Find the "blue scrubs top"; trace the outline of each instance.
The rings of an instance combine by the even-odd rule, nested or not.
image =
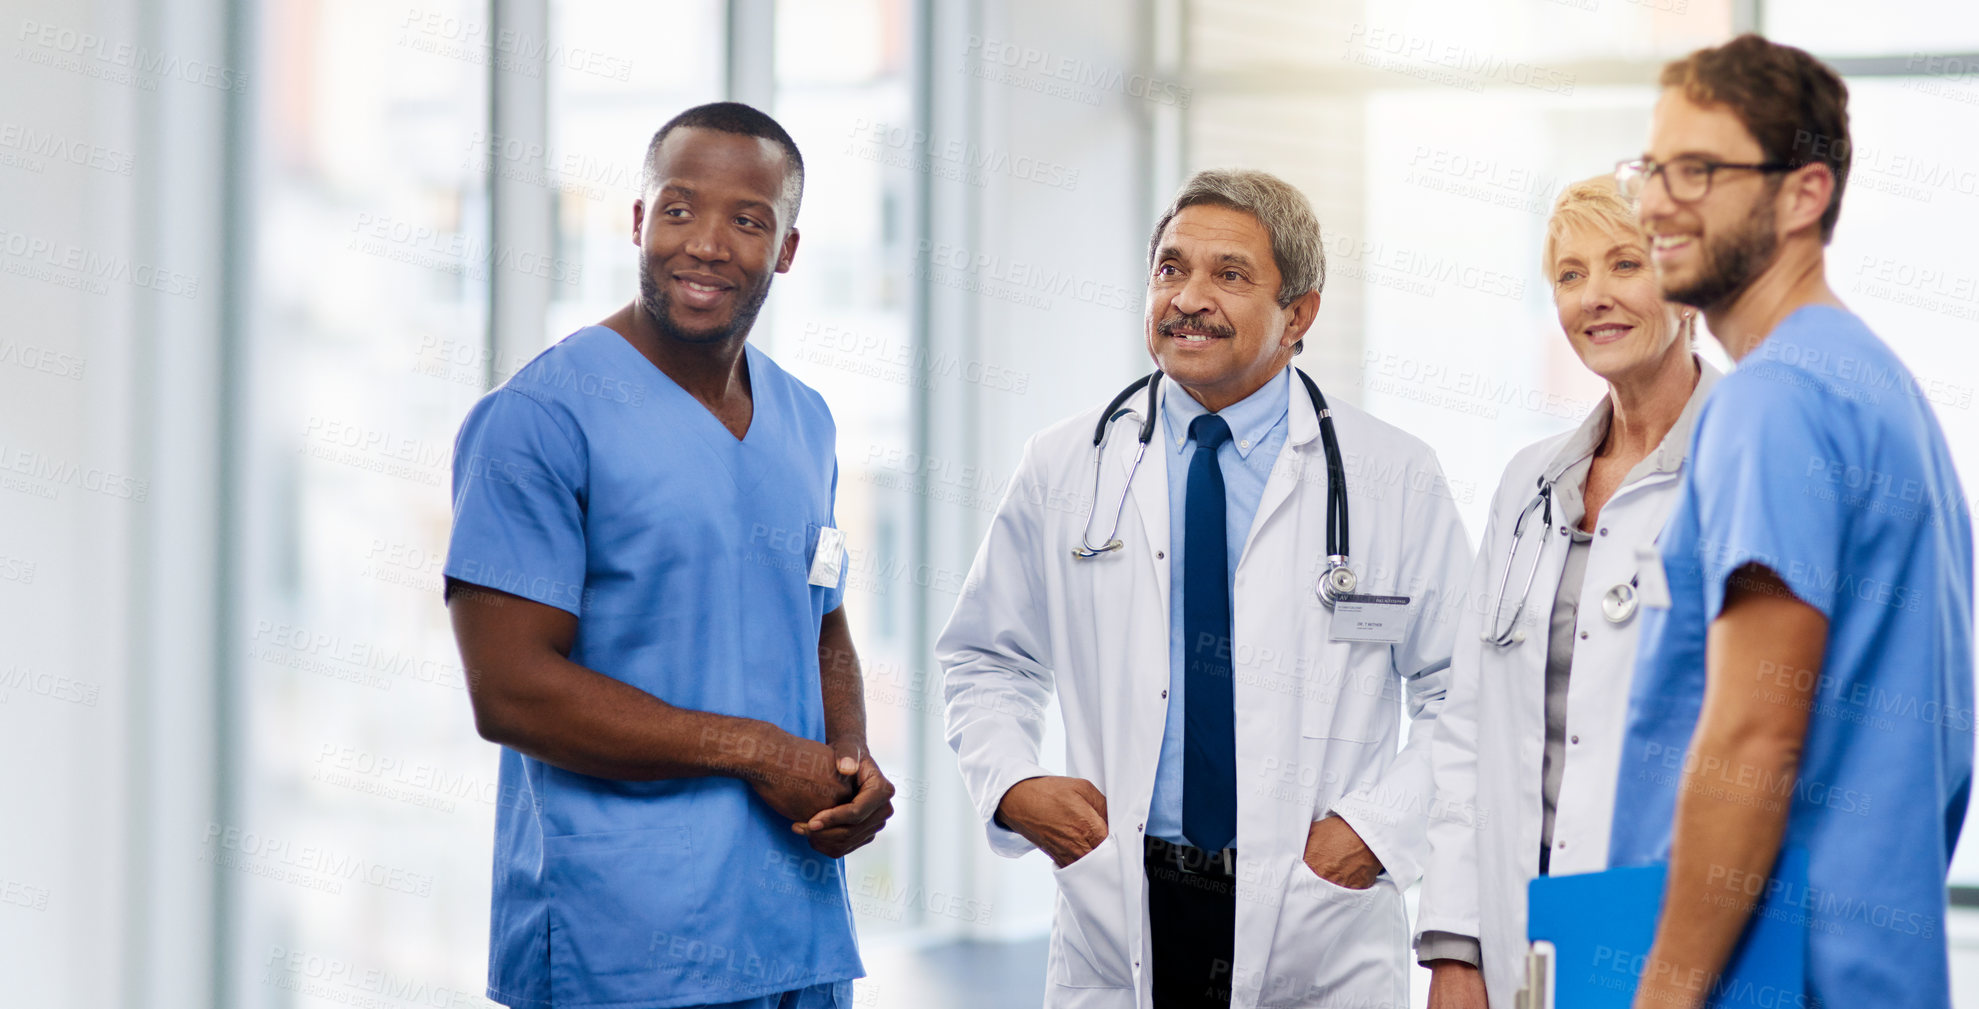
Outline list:
[[[810,586],[809,567],[821,528],[833,525],[836,429],[823,399],[753,348],[746,349],[754,412],[746,437],[739,442],[711,413],[611,329],[593,325],[564,338],[475,405],[461,428],[454,457],[454,524],[445,575],[561,608],[580,618],[571,660],[685,708],[768,721],[795,735],[823,741],[824,721],[817,649],[822,615],[840,606],[844,586]],[[494,857],[489,997],[511,1007],[667,1007],[725,1002],[863,976],[840,862],[818,854],[738,778],[718,777],[634,782],[574,774],[502,748]]]
[[[1748,562],[1765,565],[1830,622],[1798,779],[1774,789],[1790,810],[1785,842],[1809,852],[1806,892],[1775,892],[1759,912],[1808,922],[1807,1001],[1779,1005],[1950,1007],[1945,922],[1947,870],[1965,813],[1973,763],[1972,545],[1969,513],[1942,433],[1919,385],[1891,351],[1851,313],[1819,306],[1796,310],[1718,386],[1700,414],[1680,498],[1661,541],[1674,606],[1645,611],[1616,803],[1609,861],[1618,867],[1667,859],[1683,761],[1705,694],[1705,632],[1724,604],[1727,577]],[[1783,691],[1809,672],[1780,668],[1739,689]]]

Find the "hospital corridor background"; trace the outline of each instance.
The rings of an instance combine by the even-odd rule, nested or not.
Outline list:
[[[871,745],[899,791],[893,821],[845,866],[869,977],[855,986],[861,1008],[1032,1006],[1040,999],[1054,889],[1045,858],[992,855],[943,739],[941,682],[931,651],[1029,433],[1104,398],[1149,368],[1141,333],[1148,226],[1182,178],[1204,166],[1260,167],[1304,189],[1324,227],[1328,282],[1300,364],[1333,396],[1418,435],[1437,450],[1473,542],[1512,449],[1573,427],[1603,391],[1566,345],[1538,259],[1547,213],[1562,186],[1640,154],[1662,62],[1751,29],[1817,54],[1847,76],[1856,152],[1829,280],[1921,378],[1968,487],[1979,465],[1979,4],[1960,0],[924,0],[4,0],[0,19],[0,766],[0,1005],[55,1009],[485,1006],[492,824],[503,803],[495,746],[477,736],[441,592],[454,436],[469,405],[547,345],[615,310],[638,288],[627,229],[646,141],[676,111],[724,97],[757,105],[789,127],[809,168],[795,268],[777,277],[752,342],[825,397],[838,422],[838,520],[850,548],[847,610],[864,663]],[[1979,1008],[1979,847],[1968,837],[1954,866],[1947,919],[1958,1004]]]

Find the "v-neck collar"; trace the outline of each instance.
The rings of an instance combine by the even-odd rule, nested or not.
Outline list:
[[[621,334],[607,326],[600,326],[622,347],[660,381],[657,396],[682,399],[678,410],[692,418],[685,424],[699,437],[722,464],[736,487],[745,492],[757,485],[766,471],[759,449],[772,435],[763,431],[777,423],[776,397],[764,395],[767,360],[754,345],[743,344],[752,406],[749,427],[739,439],[716,414],[657,365]]]
[[[743,349],[746,377],[750,390],[751,414],[749,425],[739,438],[711,409],[650,359],[627,338],[610,327],[601,325],[613,338],[670,387],[686,399],[730,442],[736,445],[754,445],[751,439],[757,430],[761,412],[766,408],[758,377],[761,370],[761,358],[756,348],[745,342]]]

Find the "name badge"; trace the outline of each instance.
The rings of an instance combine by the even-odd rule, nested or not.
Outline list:
[[[1407,630],[1409,597],[1348,594],[1337,597],[1331,621],[1331,640],[1338,642],[1356,642],[1398,644],[1403,641]]]
[[[1673,604],[1660,551],[1654,544],[1635,547],[1637,563],[1637,588],[1642,605],[1658,609],[1668,609]]]
[[[845,555],[843,533],[834,527],[821,527],[809,572],[809,585],[831,588],[836,587],[839,582]]]

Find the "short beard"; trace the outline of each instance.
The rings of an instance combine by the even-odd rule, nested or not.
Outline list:
[[[1746,289],[1773,259],[1778,247],[1774,206],[1770,193],[1755,204],[1736,231],[1705,243],[1701,268],[1696,278],[1683,286],[1664,286],[1662,294],[1666,300],[1708,311],[1729,303]]]
[[[681,328],[672,320],[670,298],[656,275],[658,263],[642,251],[639,255],[640,307],[664,339],[691,344],[714,344],[724,342],[740,334],[746,338],[767,298],[772,275],[767,275],[755,288],[745,289],[728,324],[713,331],[690,331]]]

